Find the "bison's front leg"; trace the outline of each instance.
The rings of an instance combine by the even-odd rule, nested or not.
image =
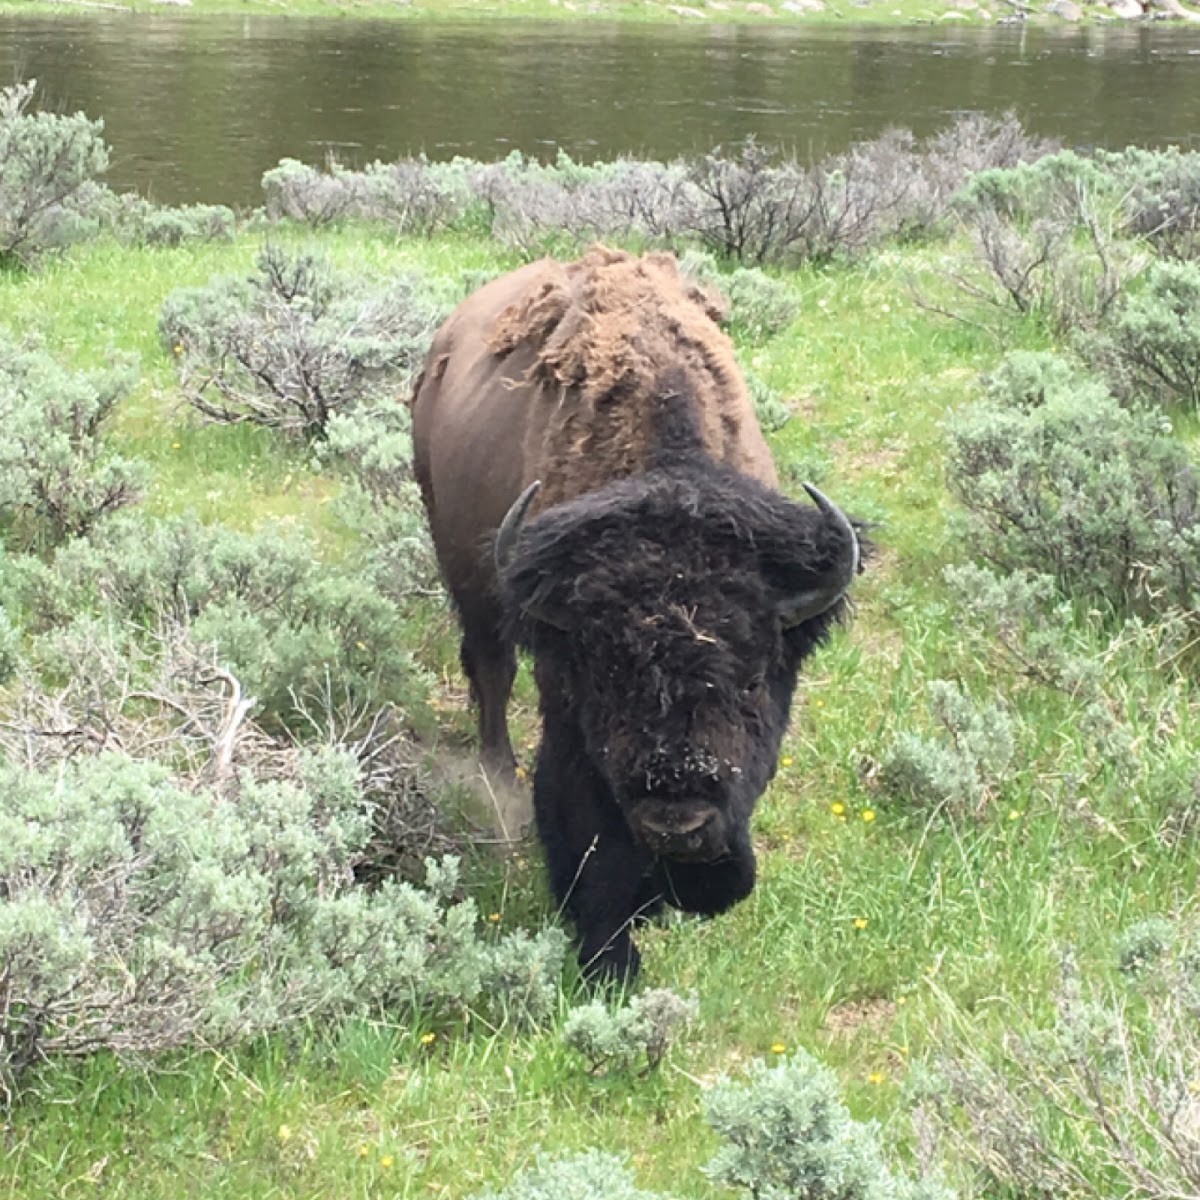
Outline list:
[[[643,882],[652,865],[649,853],[635,844],[622,815],[602,779],[590,765],[575,723],[567,717],[547,715],[534,780],[534,805],[539,833],[545,849],[552,889],[556,900],[574,921],[580,943],[579,960],[584,973],[591,979],[629,981],[637,974],[640,958],[630,932],[644,891]]]

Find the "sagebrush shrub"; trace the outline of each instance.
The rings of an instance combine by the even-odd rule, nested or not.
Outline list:
[[[721,271],[715,258],[706,252],[691,249],[679,257],[679,268],[681,273],[697,281],[703,288],[719,293],[726,303],[729,311],[725,323],[731,332],[752,341],[766,340],[784,330],[799,315],[800,303],[791,288],[756,268],[740,267],[728,273]]]
[[[190,241],[226,241],[232,239],[236,228],[236,216],[229,207],[218,205],[159,206],[133,194],[110,194],[102,201],[98,200],[89,210],[101,220],[101,227],[110,229],[119,242],[140,246],[177,246]]]
[[[1155,917],[1135,924],[1123,932],[1118,944],[1118,965],[1122,973],[1132,976],[1138,976],[1157,965],[1174,944],[1177,936],[1176,926],[1170,921],[1161,917]]]
[[[909,1200],[918,1196],[950,1200],[951,1193],[931,1180],[914,1181],[894,1174],[883,1159],[878,1125],[854,1120],[841,1099],[835,1075],[810,1055],[800,1050],[773,1068],[757,1061],[744,1084],[724,1077],[704,1097],[705,1118],[724,1143],[708,1166],[706,1173],[720,1185],[741,1189],[756,1200]]]
[[[251,422],[316,439],[324,435],[333,414],[406,390],[447,307],[414,277],[399,277],[368,291],[321,259],[305,253],[291,255],[270,244],[259,255],[256,273],[248,278],[215,280],[205,287],[182,289],[166,299],[158,324],[162,341],[179,363],[185,399],[206,418],[223,423]]]
[[[79,217],[78,203],[94,180],[106,171],[109,161],[108,149],[102,137],[103,121],[91,121],[81,113],[69,116],[29,111],[37,87],[34,80],[0,89],[0,265],[7,260],[28,264],[45,251],[68,243]]]
[[[1200,152],[1171,147],[1155,150],[1130,147],[1120,152],[1099,152],[1097,158],[1121,183],[1125,193],[1125,211],[1128,231],[1145,239],[1162,258],[1187,261],[1200,256]]]
[[[24,347],[0,327],[0,538],[18,547],[48,548],[86,532],[105,516],[137,500],[146,479],[145,468],[109,450],[103,440],[104,429],[134,379],[131,368],[117,368],[101,375],[69,372],[42,350]]]
[[[1200,511],[1194,467],[1161,413],[1123,407],[1100,381],[1084,377],[1052,355],[1023,353],[1010,356],[991,377],[986,397],[955,415],[949,426],[948,486],[967,511],[964,534],[971,551],[1001,567],[1050,574],[1069,593],[1107,604],[1116,610],[1160,614],[1173,606],[1194,609],[1200,577]]]
[[[1125,298],[1105,327],[1104,344],[1118,364],[1118,381],[1125,384],[1136,397],[1153,396],[1165,401],[1179,400],[1200,406],[1200,262],[1157,263],[1148,270],[1144,287]]]
[[[470,195],[458,172],[432,165],[423,157],[390,163],[374,162],[361,171],[350,170],[333,160],[323,172],[292,159],[283,159],[278,166],[265,173],[262,181],[268,218],[300,220],[316,228],[347,218],[387,221],[402,235],[430,237],[462,220]]]
[[[1148,257],[1137,242],[1124,237],[1123,194],[1116,180],[1094,161],[1066,151],[1007,169],[990,169],[973,174],[955,200],[955,214],[972,241],[973,257],[961,266],[950,269],[950,279],[971,303],[973,314],[986,323],[1031,316],[1043,319],[1061,334],[1093,326],[1108,314],[1129,282],[1145,267]]]
[[[597,1000],[573,1008],[563,1027],[563,1040],[586,1059],[593,1074],[601,1069],[626,1070],[639,1065],[647,1072],[657,1067],[680,1032],[698,1017],[699,1007],[695,997],[684,998],[667,988],[651,989],[636,996],[626,1004],[614,1010]]]
[[[104,615],[134,638],[137,629],[152,630],[164,619],[189,628],[195,641],[216,646],[219,659],[258,701],[260,718],[269,726],[298,726],[301,701],[333,691],[342,706],[368,715],[389,702],[411,721],[419,722],[426,689],[425,676],[413,658],[408,614],[351,564],[323,563],[311,539],[292,527],[267,525],[252,534],[201,525],[193,519],[150,520],[131,515],[114,519],[88,539],[65,545],[49,562],[9,559],[0,575],[0,595],[27,616],[28,627],[46,637],[70,626],[80,613]]]
[[[389,879],[370,891],[356,884],[354,870],[373,829],[356,762],[339,750],[308,755],[296,780],[263,781],[243,773],[233,796],[185,786],[163,765],[114,753],[86,756],[43,773],[0,765],[0,961],[0,1089],[10,1094],[26,1070],[49,1056],[90,1053],[100,1048],[141,1055],[196,1042],[218,1044],[270,1031],[302,1019],[419,1012],[428,1020],[474,1008],[495,1020],[544,1020],[555,1002],[566,940],[560,932],[490,937],[472,903],[459,900],[456,862],[429,863],[424,889]]]
[[[957,818],[980,815],[1004,779],[1014,754],[1014,722],[1002,706],[995,704],[977,704],[954,683],[936,680],[927,685],[930,709],[938,727],[933,738],[906,732],[899,735],[883,759],[879,782],[893,796],[931,816],[946,815]]]
[[[434,586],[437,574],[426,520],[412,472],[411,420],[409,406],[402,397],[380,399],[370,405],[332,415],[320,456],[346,475],[346,486],[335,501],[335,510],[369,547],[363,566],[373,583],[383,594],[399,599]]]
[[[1078,1197],[1082,1200],[1106,1200],[1115,1195],[1136,1195],[1153,1200],[1196,1194],[1200,1184],[1200,1129],[1194,1077],[1200,1058],[1193,993],[1184,973],[1149,968],[1132,976],[1142,994],[1140,1005],[1128,1004],[1128,996],[1085,986],[1068,956],[1052,1025],[1029,1033],[1009,1032],[998,1049],[984,1049],[965,1014],[960,1014],[960,1034],[936,1063],[934,1080],[921,1101],[921,1116],[935,1137],[934,1151],[947,1144],[977,1173],[982,1194]]]
[[[723,1142],[705,1172],[720,1187],[733,1188],[755,1200],[954,1200],[954,1193],[933,1177],[915,1179],[893,1172],[884,1160],[878,1124],[854,1120],[842,1100],[835,1074],[801,1050],[773,1067],[756,1061],[744,1083],[723,1076],[702,1095],[706,1120]],[[640,1191],[623,1160],[594,1150],[555,1161],[543,1156],[501,1192],[488,1192],[476,1200],[669,1200],[665,1196]]]
[[[592,1150],[558,1159],[540,1156],[534,1166],[525,1169],[501,1192],[490,1191],[479,1196],[475,1200],[670,1200],[665,1194],[647,1192],[638,1188],[627,1163],[620,1157]]]

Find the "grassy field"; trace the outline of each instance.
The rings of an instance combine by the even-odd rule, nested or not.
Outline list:
[[[940,248],[889,249],[857,267],[785,274],[802,310],[792,327],[744,355],[796,414],[771,440],[789,487],[812,477],[847,509],[876,523],[880,556],[857,588],[857,616],[802,678],[779,775],[755,818],[762,879],[751,900],[715,922],[677,919],[643,933],[644,983],[697,991],[702,1018],[661,1069],[648,1076],[591,1077],[554,1028],[518,1036],[467,1021],[450,1028],[358,1024],[341,1030],[307,1029],[234,1052],[197,1052],[148,1069],[103,1058],[46,1068],[30,1096],[0,1117],[0,1198],[104,1197],[108,1200],[246,1200],[393,1197],[457,1200],[506,1181],[537,1154],[594,1146],[628,1154],[642,1186],[692,1198],[724,1196],[700,1171],[715,1145],[699,1114],[702,1084],[751,1060],[805,1046],[835,1067],[855,1115],[877,1117],[901,1154],[912,1144],[903,1090],[912,1065],[935,1052],[954,1028],[983,1046],[1045,1021],[1065,947],[1102,980],[1112,976],[1118,931],[1151,913],[1185,914],[1194,904],[1198,863],[1190,839],[1170,846],[1153,835],[1177,760],[1181,788],[1195,735],[1195,702],[1187,685],[1152,671],[1153,649],[1109,653],[1103,686],[1136,735],[1138,751],[1160,762],[1158,790],[1132,784],[1093,750],[1071,697],[1029,684],[968,633],[941,580],[943,566],[970,558],[954,528],[942,474],[945,417],[972,397],[1001,349],[990,336],[926,312],[913,301],[913,283],[938,287]],[[334,482],[264,432],[196,426],[180,405],[172,364],[154,336],[159,305],[171,289],[247,267],[260,243],[247,235],[232,245],[137,251],[102,242],[80,247],[34,276],[0,277],[0,318],[80,367],[103,363],[116,348],[140,359],[143,379],[121,414],[118,440],[155,469],[149,507],[247,527],[280,516],[313,528],[333,555],[341,533],[323,515]],[[1013,774],[976,819],[940,824],[889,804],[871,783],[872,769],[899,731],[927,729],[926,682],[951,678],[988,700],[1004,696],[1025,729]],[[446,274],[512,265],[491,244],[465,239],[419,244],[355,229],[321,233],[320,244],[341,265],[375,269],[414,267]],[[500,866],[484,864],[475,875],[480,905],[507,929],[551,920],[535,848]],[[453,662],[453,626],[443,611],[431,623],[432,658]],[[1082,635],[1104,649],[1111,633],[1099,617],[1080,614]],[[527,741],[533,730],[531,687],[523,682],[517,719]],[[1038,328],[1017,335],[1030,348],[1047,344]],[[462,729],[462,707],[450,701],[447,725]],[[448,693],[460,695],[461,681],[446,667]]]

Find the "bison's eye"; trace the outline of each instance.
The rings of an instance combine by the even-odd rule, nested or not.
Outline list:
[[[742,686],[743,692],[748,695],[759,691],[762,687],[766,678],[762,672],[758,672],[751,677],[743,681]]]

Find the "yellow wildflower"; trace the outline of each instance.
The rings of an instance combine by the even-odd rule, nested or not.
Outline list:
[[[172,449],[181,449],[181,443],[179,442],[172,442]]]
[[[357,1150],[357,1154],[360,1159],[364,1159],[368,1157],[370,1152],[369,1146],[365,1144],[360,1144]]]
[[[834,802],[831,806],[831,812],[836,816],[841,817],[845,815],[846,811],[846,807],[844,803],[840,802]]]
[[[422,1045],[430,1045],[434,1043],[437,1037],[436,1033],[430,1031],[421,1036],[420,1041]]]
[[[781,1042],[776,1042],[771,1045],[771,1052],[777,1055],[781,1055],[785,1053],[787,1048],[785,1044]]]
[[[394,1157],[389,1154],[387,1155],[383,1155],[380,1160],[380,1166],[385,1170],[391,1169],[394,1164]]]
[[[517,779],[523,782],[528,779],[528,770],[522,766],[517,766],[515,769],[515,775]]]
[[[870,823],[874,821],[876,817],[876,812],[872,809],[869,808],[862,810],[861,815],[862,820],[866,823]]]
[[[278,1129],[277,1134],[279,1141],[286,1142],[290,1140],[292,1136],[292,1129],[286,1124],[281,1124]]]
[[[794,759],[790,756],[786,756],[780,759],[781,767],[787,768],[792,766]]]
[[[873,1085],[877,1086],[883,1084],[887,1078],[884,1073],[877,1071],[871,1073],[869,1076],[869,1082]]]
[[[862,930],[866,928],[868,924],[868,919],[864,917],[859,917],[854,919],[853,925],[855,929]]]
[[[488,920],[493,923],[498,923],[501,919],[501,913],[497,912],[494,912],[489,915]]]
[[[1022,815],[1022,811],[1014,809],[1008,813],[1008,819],[1011,821],[1019,820]]]

